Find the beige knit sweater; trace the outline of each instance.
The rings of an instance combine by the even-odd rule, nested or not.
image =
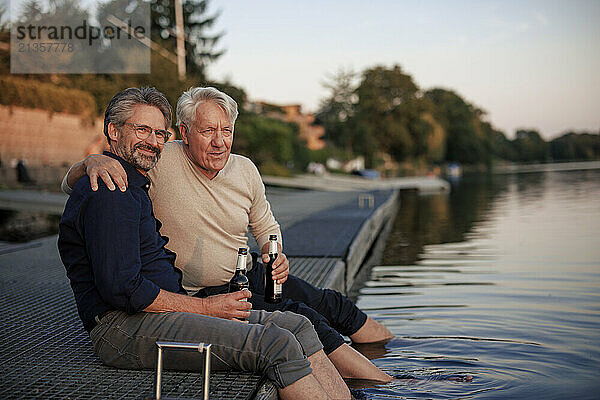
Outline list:
[[[172,141],[165,145],[160,161],[148,174],[152,182],[149,194],[152,200],[155,215],[162,223],[161,234],[170,238],[166,247],[177,253],[176,266],[183,271],[183,287],[192,293],[204,287],[224,284],[230,280],[234,273],[238,248],[246,246],[248,227],[255,238],[260,248],[267,242],[269,234],[277,234],[281,242],[281,233],[265,195],[265,189],[258,170],[251,160],[239,155],[231,154],[225,167],[211,180],[206,177],[197,166],[193,164],[185,154],[182,141]]]

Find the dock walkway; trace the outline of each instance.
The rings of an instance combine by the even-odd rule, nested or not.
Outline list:
[[[84,330],[78,317],[72,293],[57,251],[55,235],[44,239],[18,244],[0,243],[0,339],[3,345],[0,354],[0,398],[25,399],[79,399],[100,398],[113,399],[152,398],[154,391],[154,371],[140,371],[120,370],[103,366],[94,354],[88,334]],[[276,216],[282,227],[287,255],[290,259],[292,273],[305,279],[318,286],[331,287],[343,291],[349,288],[369,249],[383,228],[391,221],[398,203],[398,192],[394,190],[363,192],[334,192],[302,191],[268,188],[268,196]],[[211,373],[210,399],[276,399],[276,389],[260,375],[232,371]],[[187,398],[201,398],[203,383],[201,373],[165,372],[163,376],[163,394],[168,397]],[[61,201],[57,198],[52,198],[53,202]]]

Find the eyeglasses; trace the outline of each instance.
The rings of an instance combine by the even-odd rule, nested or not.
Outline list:
[[[171,135],[169,131],[162,129],[153,129],[147,125],[130,123],[126,123],[124,124],[132,127],[137,137],[141,140],[147,140],[153,132],[156,137],[156,141],[160,143],[164,143],[168,140]]]

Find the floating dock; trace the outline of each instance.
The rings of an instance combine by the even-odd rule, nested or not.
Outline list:
[[[118,399],[151,398],[154,393],[155,371],[119,370],[102,365],[95,355],[88,335],[84,330],[77,314],[75,303],[56,245],[57,235],[43,239],[19,244],[0,242],[0,337],[3,347],[0,357],[0,398],[23,399]],[[268,187],[267,194],[283,232],[285,253],[290,257],[291,272],[319,286],[334,288],[344,292],[353,284],[356,273],[364,263],[373,245],[392,223],[399,202],[398,189],[347,191],[302,191]],[[274,386],[260,375],[231,371],[227,372],[212,372],[210,380],[210,399],[274,399],[278,397]],[[202,373],[164,372],[162,392],[165,397],[190,398],[201,398],[203,386]],[[8,197],[23,203],[24,209],[36,208],[34,198],[57,207],[65,198],[58,194],[13,194],[12,198],[6,192],[0,199],[6,202]]]
[[[303,174],[290,177],[263,176],[263,180],[266,185],[301,189],[305,189],[327,191],[340,191],[345,192],[362,191],[385,190],[415,190],[422,194],[446,192],[450,191],[450,186],[448,182],[440,178],[433,176],[410,177],[375,179],[367,179],[360,177],[349,175],[328,174],[321,176]]]

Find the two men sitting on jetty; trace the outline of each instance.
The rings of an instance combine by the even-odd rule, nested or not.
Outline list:
[[[231,97],[213,88],[192,88],[180,97],[177,107],[178,127],[183,140],[164,143],[157,130],[150,131],[146,119],[131,121],[137,109],[149,107],[155,111],[161,108],[132,100],[118,100],[121,93],[111,102],[105,116],[105,132],[113,152],[132,164],[159,152],[164,148],[161,160],[155,166],[145,165],[151,185],[149,191],[157,218],[163,223],[161,232],[170,238],[168,247],[176,252],[175,266],[183,271],[183,286],[188,293],[200,297],[208,314],[228,319],[249,317],[248,305],[235,296],[226,294],[226,284],[233,275],[237,248],[246,246],[248,225],[266,258],[268,235],[276,232],[281,239],[279,226],[273,216],[265,196],[265,190],[256,167],[247,158],[230,153],[238,105]],[[345,343],[340,333],[347,335],[355,342],[379,341],[393,336],[385,327],[368,317],[340,293],[326,289],[319,289],[289,274],[289,263],[279,243],[279,253],[273,278],[283,283],[284,302],[274,305],[263,302],[262,264],[258,263],[249,271],[250,289],[254,294],[249,300],[253,309],[291,311],[304,315],[310,319],[329,358],[343,377],[388,381],[390,377]],[[106,196],[124,196],[134,192],[132,173],[124,162],[111,155],[104,156],[95,155],[75,164],[63,181],[63,187],[73,186],[86,172],[91,176],[82,181],[88,186],[86,196],[93,196],[97,188]],[[110,305],[129,312],[138,312],[146,308],[124,308],[125,302]],[[115,220],[113,230],[121,231],[119,221]],[[110,175],[122,190],[112,192],[115,188]],[[124,110],[115,107],[113,103],[127,105]],[[166,127],[170,126],[170,121],[164,112]],[[142,258],[136,261],[138,267],[146,261]],[[96,183],[99,175],[106,183]],[[248,366],[232,364],[248,371]],[[139,138],[133,145],[127,142]],[[108,262],[106,255],[101,261]],[[82,190],[80,181],[76,186]],[[204,342],[213,342],[203,337]]]

